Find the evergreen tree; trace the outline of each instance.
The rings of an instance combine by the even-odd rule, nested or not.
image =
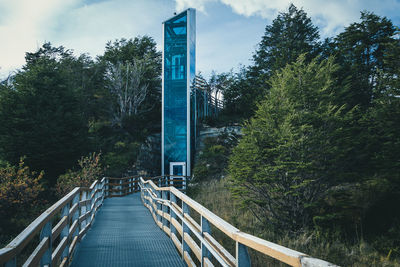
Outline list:
[[[291,4],[287,12],[281,13],[273,21],[271,25],[266,26],[265,32],[256,52],[253,57],[254,65],[250,70],[250,75],[257,77],[263,82],[267,80],[272,76],[274,72],[297,60],[298,56],[306,52],[308,61],[313,58],[319,53],[320,45],[318,28],[314,26],[311,20],[307,15],[305,11]]]
[[[336,159],[341,156],[338,151],[340,126],[343,120],[342,107],[336,107],[333,93],[335,89],[333,75],[337,67],[333,62],[333,57],[318,64],[318,58],[307,64],[306,56],[302,54],[295,63],[287,66],[271,78],[271,90],[259,107],[255,115],[243,130],[244,134],[238,145],[234,150],[230,161],[229,170],[233,183],[233,191],[241,202],[251,208],[256,216],[266,224],[274,226],[277,230],[282,229],[296,231],[310,224],[313,214],[312,207],[333,181],[337,173]]]
[[[17,164],[21,156],[26,156],[25,162],[35,171],[45,170],[45,177],[50,183],[54,183],[58,175],[62,173],[73,165],[77,158],[86,152],[88,147],[87,128],[88,124],[84,117],[82,108],[80,104],[79,91],[74,85],[74,77],[69,74],[68,67],[75,59],[70,52],[62,47],[56,48],[47,43],[35,53],[27,53],[26,58],[27,62],[22,71],[16,73],[12,85],[0,91],[0,142],[2,157],[12,164]]]
[[[350,106],[359,105],[364,109],[369,106],[371,102],[378,92],[379,83],[381,79],[379,76],[390,68],[390,63],[384,60],[386,52],[399,42],[395,39],[396,33],[396,29],[390,20],[385,17],[381,17],[369,12],[361,12],[361,22],[352,24],[346,28],[344,32],[338,35],[335,39],[335,48],[339,63],[341,66],[341,80],[345,80],[349,76],[350,86],[351,92],[350,99],[346,100]]]

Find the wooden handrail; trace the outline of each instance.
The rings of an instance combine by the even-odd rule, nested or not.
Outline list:
[[[55,264],[59,262],[68,262],[69,257],[75,246],[82,236],[79,231],[75,233],[75,229],[88,228],[92,223],[95,213],[101,205],[105,195],[104,193],[105,177],[99,182],[97,179],[89,188],[83,187],[76,187],[70,192],[50,207],[38,217],[4,248],[0,249],[0,265],[5,264],[8,266],[17,266],[17,261],[16,259],[19,254],[34,237],[40,232],[40,239],[42,240],[26,261],[24,265],[30,266],[36,264],[41,260],[47,264]],[[57,247],[52,250],[52,242],[60,235],[61,240]],[[61,211],[61,216],[58,222],[54,222],[54,229],[52,226],[54,217]],[[82,224],[79,222],[83,214],[86,220],[82,220]],[[91,216],[86,216],[86,214],[91,214]]]
[[[251,248],[280,261],[292,266],[303,266],[314,267],[319,266],[323,267],[336,265],[330,263],[322,260],[313,258],[305,254],[259,238],[243,232],[222,219],[197,202],[192,199],[180,191],[173,187],[160,187],[154,184],[151,180],[147,181],[140,179],[141,187],[142,201],[151,211],[157,223],[162,222],[161,227],[164,231],[172,231],[172,226],[176,229],[179,225],[174,218],[174,216],[178,217],[182,222],[182,226],[186,227],[190,230],[185,231],[180,228],[174,235],[170,234],[171,238],[177,234],[184,235],[189,231],[193,233],[201,242],[203,249],[207,250],[224,266],[232,266],[232,259],[235,259],[235,266],[242,264],[246,265],[246,260],[250,264],[247,252],[247,248]],[[201,217],[202,222],[213,225],[224,233],[234,241],[236,242],[236,258],[231,255],[219,244],[215,240],[211,242],[212,236],[210,234],[211,229],[207,229],[206,233],[204,228],[199,230],[193,223],[193,219],[190,217],[188,208],[185,212],[184,204],[198,213]],[[169,207],[170,212],[169,216],[159,216],[159,210],[163,209],[161,206]],[[185,246],[181,243],[177,244],[175,239],[174,244],[182,247],[177,249],[183,253]],[[176,198],[182,200],[182,208],[177,209]],[[160,196],[167,193],[171,194],[170,199],[162,198]],[[170,217],[170,225],[162,223]],[[199,258],[199,262],[208,261],[203,257]],[[189,260],[188,265],[193,261]]]

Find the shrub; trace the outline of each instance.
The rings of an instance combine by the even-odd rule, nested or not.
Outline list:
[[[59,197],[62,197],[76,187],[89,187],[95,180],[100,178],[103,174],[103,170],[100,163],[100,159],[101,153],[96,153],[94,152],[85,157],[82,157],[78,162],[80,169],[78,170],[69,170],[64,174],[59,176],[56,186],[56,192]]]

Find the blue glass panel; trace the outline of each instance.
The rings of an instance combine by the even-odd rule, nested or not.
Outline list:
[[[164,173],[169,173],[169,162],[187,162],[187,82],[187,11],[183,13],[169,20],[164,23],[164,114]]]

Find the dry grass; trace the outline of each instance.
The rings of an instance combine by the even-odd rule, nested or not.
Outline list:
[[[198,202],[222,218],[241,230],[248,233],[282,245],[307,254],[317,258],[321,258],[342,266],[400,266],[400,259],[393,259],[393,251],[391,250],[385,255],[380,253],[367,243],[362,241],[357,244],[348,244],[340,240],[340,237],[328,236],[315,231],[307,231],[294,237],[287,235],[278,235],[269,230],[264,228],[250,211],[241,209],[236,205],[229,188],[229,182],[225,179],[203,182],[200,183],[188,190],[188,194]],[[255,251],[250,251],[250,254],[253,266],[287,266]],[[216,232],[213,236],[233,254],[233,242],[222,233]]]

